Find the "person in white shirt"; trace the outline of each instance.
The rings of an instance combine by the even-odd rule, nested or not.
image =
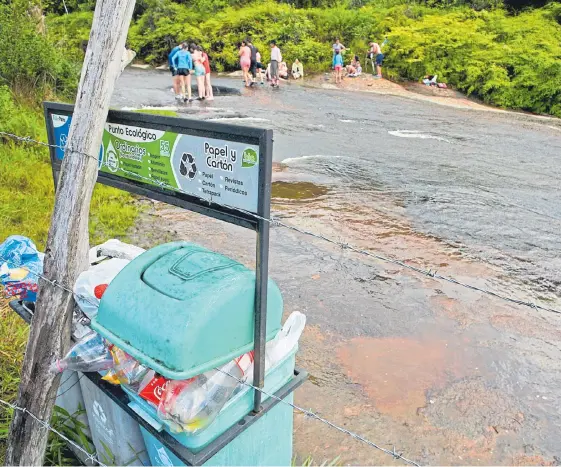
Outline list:
[[[337,51],[340,53],[341,53],[346,50],[346,47],[342,44],[340,42],[339,38],[337,38],[336,37],[335,42],[332,47],[333,51],[333,55],[335,55]]]
[[[271,67],[270,71],[272,84],[270,84],[274,87],[279,87],[279,66],[282,61],[282,55],[279,48],[277,47],[275,39],[270,42],[271,50],[271,61],[270,65]]]

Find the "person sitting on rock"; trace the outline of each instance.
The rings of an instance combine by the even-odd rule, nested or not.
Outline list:
[[[279,78],[284,79],[282,80],[287,80],[289,76],[288,75],[288,68],[286,62],[282,61],[284,62],[280,62],[278,74],[279,72]]]
[[[292,67],[292,75],[293,79],[299,79],[304,77],[304,75],[303,66],[299,60],[300,59],[296,59],[293,64]]]

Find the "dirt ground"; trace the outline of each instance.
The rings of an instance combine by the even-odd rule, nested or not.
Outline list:
[[[358,77],[354,78],[345,77],[342,83],[337,85],[334,83],[334,79],[331,72],[306,78],[305,82],[298,83],[310,87],[324,89],[339,89],[344,90],[366,92],[385,95],[391,95],[421,101],[434,103],[445,106],[461,109],[470,109],[491,112],[507,112],[507,111],[480,103],[451,88],[441,89],[434,86],[427,86],[419,82],[405,82],[401,84],[384,79],[375,79],[371,74],[365,73]],[[552,117],[542,117],[552,119]]]

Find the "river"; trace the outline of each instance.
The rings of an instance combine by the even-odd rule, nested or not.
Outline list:
[[[218,95],[215,101],[176,105],[171,92],[168,73],[130,69],[121,76],[111,104],[119,108],[171,107],[184,117],[274,129],[273,211],[284,221],[350,244],[517,298],[561,310],[560,288],[561,246],[559,235],[561,224],[561,125],[558,120],[513,113],[460,109],[402,97],[287,85],[276,91],[266,86],[243,90],[241,79],[221,78],[214,82],[242,92]],[[312,383],[297,392],[297,402],[390,448],[392,444],[420,462],[439,464],[521,464],[559,461],[561,386],[561,315],[519,306],[349,253],[282,229],[273,229],[271,244],[271,276],[280,283],[287,309],[304,310],[309,320],[298,363],[310,371]],[[176,238],[187,238],[218,249],[227,248],[242,261],[252,264],[251,250],[241,246],[248,233],[171,208],[152,205],[131,236],[145,246]],[[302,459],[311,453],[318,462],[338,457],[342,463],[394,462],[368,447],[298,415],[295,422],[295,451]]]

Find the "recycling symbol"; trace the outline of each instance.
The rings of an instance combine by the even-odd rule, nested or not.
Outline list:
[[[192,154],[188,153],[183,153],[180,163],[179,167],[181,175],[190,179],[191,180],[195,178],[197,172],[197,168],[195,163],[195,159]]]
[[[98,401],[94,401],[93,406],[93,410],[96,417],[104,424],[107,422],[107,418],[104,412],[102,407],[99,403]]]

